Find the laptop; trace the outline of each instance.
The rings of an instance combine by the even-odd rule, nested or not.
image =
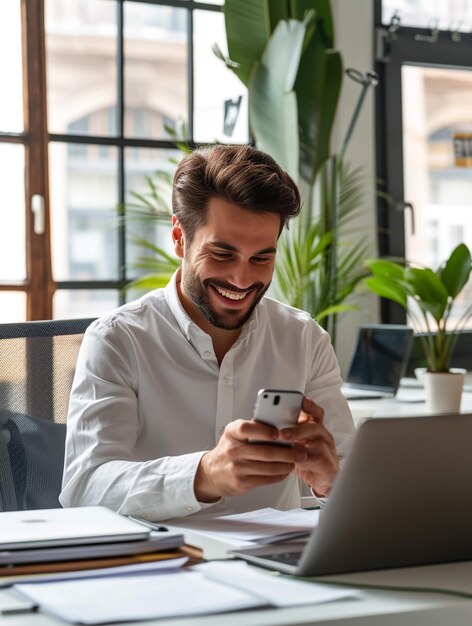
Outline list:
[[[10,550],[30,548],[42,548],[50,546],[66,546],[108,542],[139,540],[147,538],[150,533],[150,529],[103,506],[62,508],[5,512],[0,513],[0,546],[2,550]]]
[[[340,389],[346,399],[362,399],[392,397],[396,394],[402,377],[405,374],[413,342],[413,329],[405,325],[383,324],[364,324],[359,329],[355,351],[344,383]]]
[[[232,551],[236,556],[261,566],[300,576],[315,576],[472,560],[472,414],[458,414],[370,419],[362,423],[344,466],[336,480],[326,505],[321,511],[319,523],[305,544],[289,543]]]

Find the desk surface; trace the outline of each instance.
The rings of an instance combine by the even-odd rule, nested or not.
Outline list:
[[[408,379],[404,379],[396,397],[392,398],[374,399],[367,399],[349,400],[349,404],[354,420],[357,426],[363,419],[370,417],[392,417],[397,416],[402,417],[427,414],[425,402],[419,400],[424,397],[424,390],[420,387],[412,386],[412,382]],[[461,412],[466,413],[472,413],[472,391],[464,391],[462,397],[461,408]]]
[[[472,623],[472,600],[436,593],[358,589],[358,597],[330,603],[281,609],[246,611],[222,615],[203,616],[181,619],[150,620],[143,622],[126,622],[126,624],[136,626],[219,626],[223,623],[227,626],[299,626],[319,625],[332,626],[435,626],[462,626]],[[56,626],[66,624],[55,618],[39,613],[26,613],[0,617],[0,625],[5,626]],[[11,592],[7,589],[0,591],[0,608],[8,603]],[[113,600],[104,598],[104,602]]]

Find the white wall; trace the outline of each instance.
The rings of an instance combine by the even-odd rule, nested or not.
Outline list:
[[[351,67],[364,72],[374,69],[373,36],[373,25],[374,19],[373,0],[332,0],[332,5],[335,28],[336,46],[341,52],[345,67]],[[361,166],[365,174],[366,188],[364,209],[362,215],[353,226],[362,230],[372,250],[372,256],[377,256],[376,209],[375,184],[376,173],[375,160],[374,88],[370,88],[365,101],[347,152],[346,160],[354,167]],[[369,294],[364,294],[359,300],[360,311],[353,313],[349,312],[340,318],[338,326],[336,349],[343,375],[351,357],[359,324],[365,322],[379,322],[379,310],[377,298]],[[339,146],[344,137],[361,89],[360,85],[345,77],[338,108],[333,149]]]

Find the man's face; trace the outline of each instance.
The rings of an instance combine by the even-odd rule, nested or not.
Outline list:
[[[182,303],[190,317],[198,324],[202,317],[216,327],[228,330],[238,329],[247,321],[255,307],[270,285],[274,269],[276,247],[280,226],[279,214],[251,212],[220,198],[213,198],[209,200],[206,223],[197,229],[190,245],[186,243],[184,234],[177,219],[174,218],[173,236],[177,255],[183,259],[180,292]]]

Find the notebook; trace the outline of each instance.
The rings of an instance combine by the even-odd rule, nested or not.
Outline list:
[[[300,576],[315,576],[442,563],[472,559],[472,414],[457,414],[369,419],[361,425],[351,450],[320,515],[320,521],[307,542],[235,550],[232,554],[261,566]]]
[[[83,544],[137,540],[149,537],[150,529],[119,514],[105,507],[97,506],[89,507],[80,507],[4,512],[0,513],[0,546],[2,550],[7,550],[31,548],[43,548],[49,546],[78,545]]]
[[[346,399],[376,398],[391,397],[395,395],[406,370],[413,341],[413,330],[409,327],[404,325],[384,324],[364,324],[359,329],[357,342],[347,376],[341,390]]]

